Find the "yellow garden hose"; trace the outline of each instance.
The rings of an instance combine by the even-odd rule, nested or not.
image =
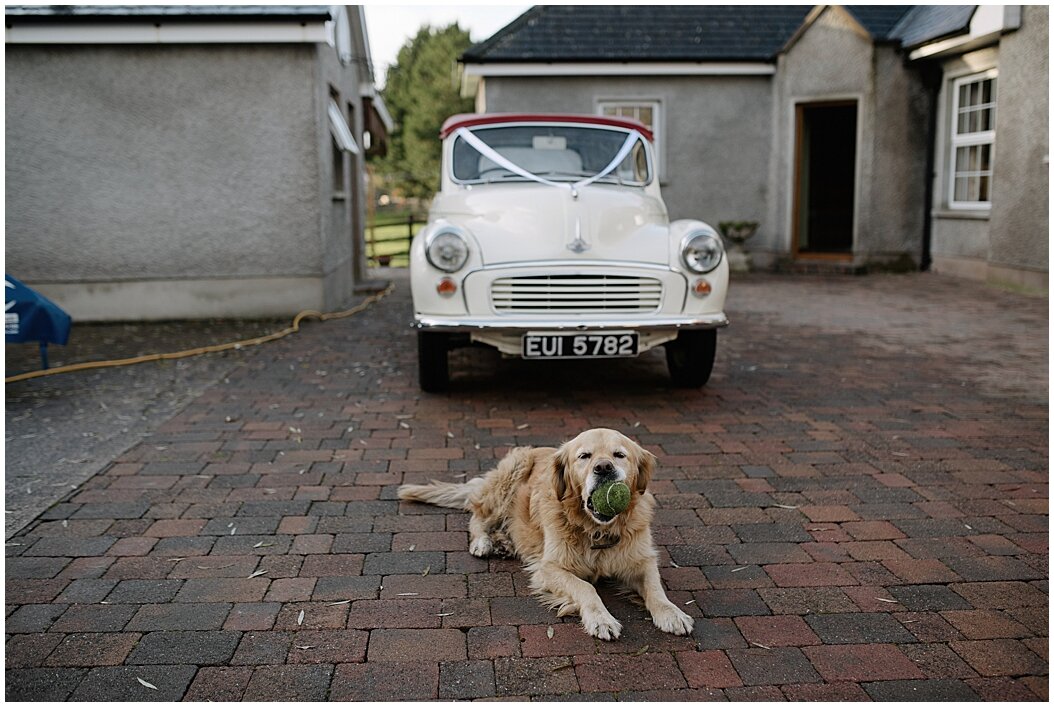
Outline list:
[[[174,352],[144,355],[131,358],[80,363],[24,373],[5,378],[5,384],[52,375],[90,369],[125,366],[152,361],[179,359],[204,354],[258,345],[279,339],[299,331],[301,321],[308,318],[323,321],[348,317],[363,311],[392,292],[395,286],[390,283],[383,291],[371,295],[358,305],[340,312],[324,313],[312,310],[301,311],[294,318],[290,326],[280,331],[254,338]]]

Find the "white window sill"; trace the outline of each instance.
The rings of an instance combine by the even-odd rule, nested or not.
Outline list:
[[[334,192],[332,196],[332,201],[347,201],[347,194],[344,192]]]
[[[978,220],[988,220],[990,217],[990,207],[985,209],[935,209],[931,211],[931,217],[945,219]]]

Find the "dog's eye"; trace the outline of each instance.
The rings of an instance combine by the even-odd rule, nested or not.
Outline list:
[[[578,456],[579,459],[587,459],[591,458],[592,454],[591,452],[581,452]]]
[[[621,451],[618,451],[614,452],[614,457],[619,458],[621,458],[619,459],[627,457],[625,453]]]

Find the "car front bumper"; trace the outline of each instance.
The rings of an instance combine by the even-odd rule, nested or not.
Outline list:
[[[664,316],[647,318],[603,319],[553,319],[496,317],[478,318],[467,316],[450,316],[420,315],[415,317],[413,327],[419,330],[442,332],[488,332],[510,334],[520,334],[530,331],[591,331],[614,330],[648,331],[676,331],[684,329],[712,329],[728,326],[729,320],[723,312],[674,317]]]
[[[443,333],[466,337],[468,341],[493,347],[506,356],[519,356],[523,354],[523,338],[526,333],[587,332],[636,332],[638,340],[638,355],[677,338],[680,330],[715,329],[729,324],[724,312],[677,317],[581,319],[511,319],[503,317],[499,320],[488,318],[417,316],[413,326],[420,331]]]

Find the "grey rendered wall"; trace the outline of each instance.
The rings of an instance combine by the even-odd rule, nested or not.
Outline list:
[[[321,268],[324,275],[323,296],[325,309],[336,309],[347,303],[353,294],[356,277],[356,240],[361,240],[363,232],[362,200],[364,191],[361,178],[363,167],[360,157],[345,152],[343,182],[345,186],[344,194],[336,197],[331,187],[333,183],[333,145],[327,112],[332,90],[337,93],[337,102],[343,112],[355,139],[361,150],[362,120],[362,109],[357,72],[354,68],[343,67],[333,47],[322,44],[316,46],[316,70],[319,76],[315,90],[318,109],[316,113],[318,162],[320,174],[319,210],[322,236],[322,253]],[[349,102],[353,107],[349,116]]]
[[[921,259],[922,234],[927,216],[925,203],[928,102],[924,86],[918,74],[906,68],[901,54],[889,46],[875,46],[873,58],[874,64],[873,119],[869,122],[874,139],[872,180],[863,187],[870,192],[870,208],[866,216],[866,240],[860,244],[860,254],[870,262],[889,260],[905,254],[917,265]]]
[[[1040,285],[1048,270],[1049,228],[1048,196],[1049,192],[1048,161],[1049,90],[1048,23],[1049,9],[1044,6],[1022,6],[1021,29],[1004,35],[1000,41],[998,99],[992,207],[990,221],[991,253],[990,277]],[[1034,273],[1030,278],[1026,273],[991,272],[992,270],[1021,269]]]
[[[777,151],[772,177],[771,220],[779,226],[778,253],[791,253],[795,165],[795,113],[797,104],[848,99],[857,100],[857,182],[853,255],[857,264],[890,259],[905,253],[914,256],[921,246],[925,144],[925,123],[919,112],[924,107],[913,78],[906,75],[892,49],[875,46],[843,9],[833,6],[824,11],[779,60],[776,85],[776,112],[774,117]]]
[[[953,106],[952,83],[958,77],[980,72],[999,66],[999,49],[991,47],[942,61],[943,80],[938,100],[937,138],[931,247],[934,271],[985,280],[990,251],[990,210],[953,210],[949,208],[949,177],[951,156],[949,130]],[[1000,75],[998,89],[1001,100],[1002,79]],[[998,199],[993,183],[993,200]],[[1004,108],[1000,103],[997,113]]]
[[[752,244],[771,240],[772,224],[767,221],[768,173],[771,148],[771,78],[767,76],[749,77],[698,77],[486,78],[485,87],[487,112],[552,112],[595,113],[597,100],[628,99],[657,100],[661,102],[662,157],[666,166],[662,190],[671,219],[698,218],[715,226],[723,220],[758,220],[762,225]]]
[[[315,48],[310,45],[240,46],[6,46],[6,269],[32,283],[55,283],[274,278],[319,278],[322,257],[318,210],[319,181],[315,84]],[[304,305],[290,301],[292,312]]]

